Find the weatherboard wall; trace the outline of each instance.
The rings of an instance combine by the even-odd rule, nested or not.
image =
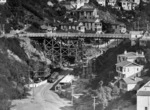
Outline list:
[[[150,110],[150,96],[137,96],[137,110],[146,110]],[[147,108],[148,109],[146,109],[146,108]]]

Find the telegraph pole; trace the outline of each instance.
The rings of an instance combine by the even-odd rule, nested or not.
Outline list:
[[[72,95],[71,102],[73,106],[73,99],[74,91],[74,87],[77,85],[72,85],[72,81],[71,84],[71,91],[72,89],[71,93],[71,97]]]
[[[92,96],[93,100],[93,110],[95,110],[96,106],[96,100],[97,96]]]
[[[147,20],[147,32],[149,29],[149,22]]]
[[[93,105],[94,109],[95,110],[95,105],[96,107],[95,102],[96,97],[95,96],[93,97],[94,99]]]

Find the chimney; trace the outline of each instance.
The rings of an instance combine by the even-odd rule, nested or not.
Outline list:
[[[138,52],[136,52],[136,55],[138,55]]]
[[[133,80],[136,81],[136,76],[135,77],[134,75]]]
[[[124,54],[127,54],[127,51],[125,49]]]
[[[144,55],[144,52],[142,52],[142,55]]]

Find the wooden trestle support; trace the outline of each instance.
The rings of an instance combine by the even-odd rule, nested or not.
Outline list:
[[[63,64],[65,62],[65,58],[68,57],[73,57],[75,58],[75,62],[76,62],[83,58],[84,57],[84,53],[85,51],[83,49],[84,44],[84,40],[82,39],[74,38],[76,39],[60,38],[45,38],[43,42],[45,54],[50,60],[51,58],[51,61],[56,62],[60,62],[58,63]]]
[[[57,64],[62,65],[66,63],[66,58],[69,57],[74,57],[75,61],[75,63],[80,62],[78,61],[82,61],[83,67],[82,66],[83,70],[82,72],[83,77],[87,77],[89,73],[93,73],[95,70],[95,60],[87,61],[86,50],[86,46],[85,42],[83,38],[66,38],[58,37],[60,38],[50,37],[52,38],[44,37],[46,38],[41,38],[40,41],[41,42],[43,43],[37,44],[43,47],[43,50],[46,57],[50,59],[53,63],[59,65]],[[37,40],[35,39],[33,39],[34,42],[39,43],[35,41]],[[96,39],[99,40],[101,39]],[[94,54],[93,52],[92,54]]]

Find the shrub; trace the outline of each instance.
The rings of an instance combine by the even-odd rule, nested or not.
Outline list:
[[[28,59],[26,53],[25,53],[23,48],[20,47],[20,43],[18,38],[0,38],[0,43],[1,49],[2,47],[5,51],[5,49],[9,49],[10,50],[20,58],[25,61],[29,60]]]

